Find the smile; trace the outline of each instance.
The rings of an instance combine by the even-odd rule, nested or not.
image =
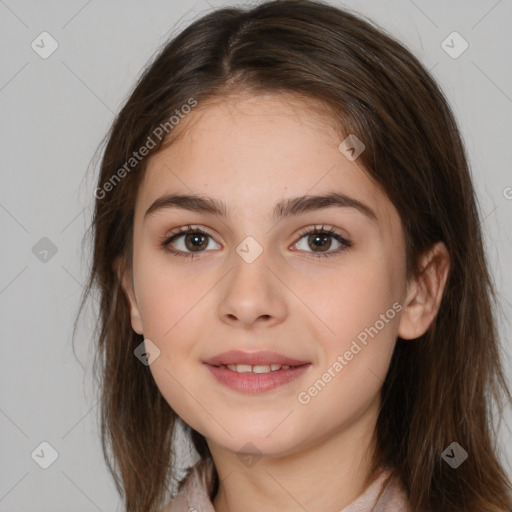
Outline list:
[[[294,366],[277,364],[258,365],[238,364],[220,365],[216,366],[205,363],[205,365],[211,373],[217,382],[230,389],[245,394],[257,394],[269,391],[292,382],[302,375],[308,368],[312,366],[310,362],[298,366]]]
[[[219,365],[227,368],[232,371],[240,373],[255,373],[260,374],[274,372],[282,369],[285,370],[289,369],[292,366],[286,365],[277,364],[263,365],[258,365],[236,364],[229,364],[227,365]]]

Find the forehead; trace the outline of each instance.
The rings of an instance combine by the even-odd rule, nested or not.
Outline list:
[[[343,137],[335,127],[332,116],[324,104],[310,99],[307,103],[293,95],[274,94],[258,95],[242,94],[199,105],[181,121],[173,135],[179,135],[173,143],[150,158],[137,198],[137,208],[139,217],[160,195],[172,193],[203,193],[225,202],[232,215],[245,212],[258,216],[272,215],[275,204],[284,198],[337,191],[371,205],[381,221],[397,221],[397,214],[389,200],[357,160],[351,161],[338,149]]]

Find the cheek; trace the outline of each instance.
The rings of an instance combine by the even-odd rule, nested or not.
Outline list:
[[[355,271],[345,274],[341,273],[332,280],[329,287],[322,288],[318,294],[319,311],[324,312],[322,318],[330,330],[317,335],[317,339],[322,340],[322,356],[314,373],[305,385],[297,401],[319,429],[324,428],[326,424],[339,425],[352,421],[367,410],[371,403],[378,399],[380,389],[387,373],[395,344],[400,306],[396,301],[386,273],[375,266],[361,272]],[[326,418],[326,411],[330,411]]]
[[[187,317],[194,309],[215,283],[212,277],[200,278],[191,274],[180,271],[180,266],[172,264],[159,256],[142,259],[136,270],[137,280],[136,286],[138,304],[145,331],[144,335],[149,338],[153,337],[165,343],[172,338],[175,333],[185,328],[187,324]]]
[[[307,303],[313,305],[312,309],[323,322],[322,326],[327,328],[325,339],[330,339],[341,348],[353,339],[366,328],[373,326],[391,308],[387,318],[386,331],[396,316],[396,312],[392,307],[399,296],[399,279],[397,273],[384,258],[380,259],[374,258],[358,258],[358,264],[341,266],[339,271],[330,273],[329,279],[315,281],[316,285],[303,288],[302,292],[307,298]]]
[[[315,334],[318,340],[322,340],[322,353],[317,369],[307,385],[299,403],[304,404],[309,413],[321,415],[321,409],[327,404],[344,404],[336,409],[336,421],[345,422],[351,416],[363,411],[377,397],[388,370],[396,340],[400,307],[398,303],[400,275],[385,258],[358,258],[358,264],[350,265],[334,274],[329,282],[311,290],[309,298],[315,305],[323,322]],[[330,329],[324,330],[324,324]]]
[[[187,277],[175,267],[161,262],[147,260],[139,266],[138,281],[138,301],[144,327],[144,337],[155,343],[160,351],[159,356],[149,367],[158,388],[174,411],[187,422],[191,422],[204,411],[194,409],[197,403],[190,397],[201,396],[201,390],[190,377],[196,370],[197,360],[195,356],[199,320],[198,315],[201,300],[212,285],[203,280]]]

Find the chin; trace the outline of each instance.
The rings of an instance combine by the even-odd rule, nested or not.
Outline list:
[[[274,423],[274,427],[270,427],[266,424],[259,427],[253,424],[240,424],[225,425],[225,428],[234,436],[232,437],[223,430],[220,432],[217,430],[214,435],[204,434],[207,439],[209,444],[212,442],[222,448],[240,456],[241,460],[246,455],[251,455],[255,457],[259,457],[263,456],[271,458],[276,458],[288,455],[296,451],[299,440],[294,437],[289,428],[278,432],[279,426],[273,433],[272,430],[280,421]]]

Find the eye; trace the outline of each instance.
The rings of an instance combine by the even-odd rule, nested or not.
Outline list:
[[[294,244],[299,247],[303,238],[305,241],[299,249],[305,252],[309,252],[315,257],[325,257],[341,253],[348,248],[352,246],[351,242],[339,235],[333,228],[327,229],[322,225],[321,227],[313,226],[315,227],[306,228],[299,233],[300,237],[299,241]],[[164,249],[175,255],[193,259],[198,254],[204,252],[210,245],[210,241],[213,241],[212,237],[205,231],[195,226],[190,225],[177,228],[172,232],[170,236],[165,237],[160,244]],[[335,250],[329,250],[332,246],[332,239],[334,239],[339,246]],[[306,247],[312,247],[313,251],[308,251]],[[220,248],[218,243],[216,248]]]
[[[305,228],[307,229],[300,231],[300,240],[295,245],[306,252],[311,252],[316,257],[325,257],[334,255],[342,252],[352,246],[351,242],[339,235],[333,228],[325,229],[323,225],[320,227]],[[332,246],[332,239],[334,239],[338,245],[337,250],[329,251]],[[303,238],[306,242],[302,244],[302,248],[299,246]],[[308,251],[306,247],[312,247],[313,251]]]
[[[166,237],[161,243],[161,246],[170,252],[176,255],[191,258],[195,257],[196,253],[204,252],[204,250],[210,245],[208,239],[213,240],[209,234],[200,228],[189,225],[183,227],[177,228],[170,237]],[[178,246],[177,248],[172,246],[173,242]]]

